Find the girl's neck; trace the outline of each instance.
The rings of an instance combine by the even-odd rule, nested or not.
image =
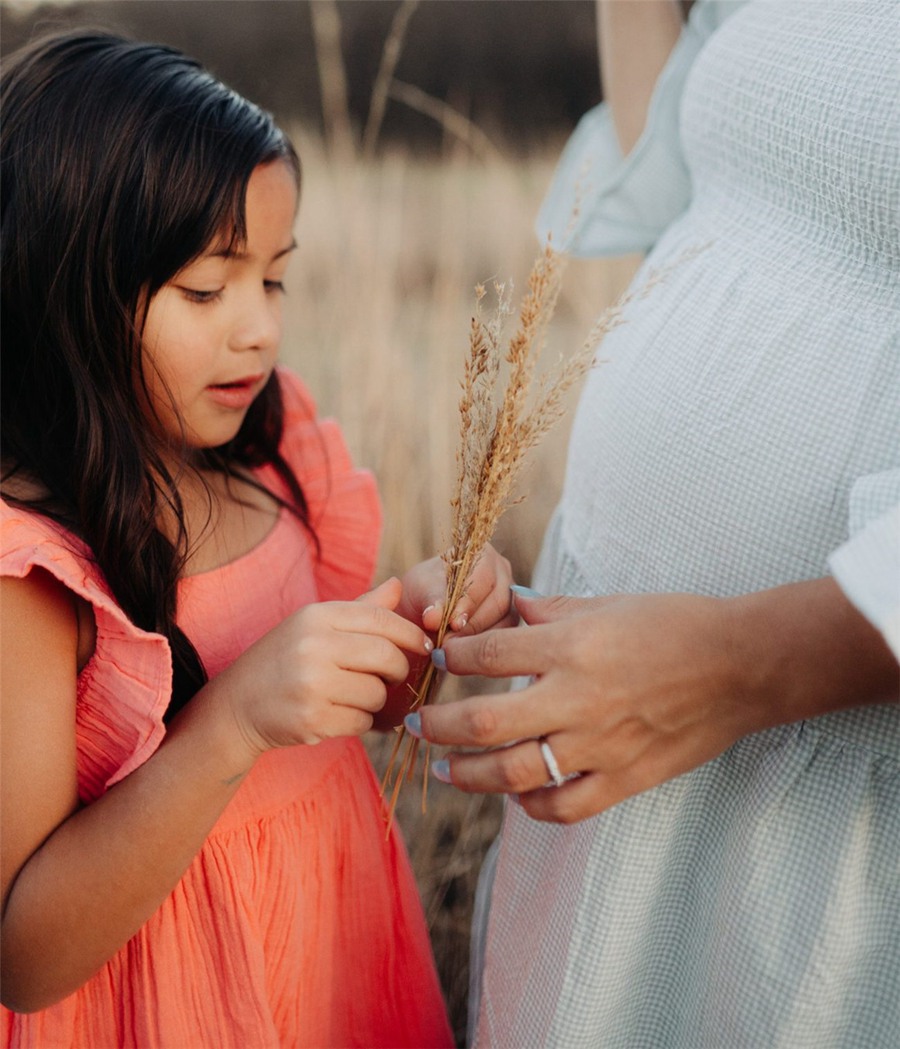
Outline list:
[[[275,525],[279,512],[279,505],[273,498],[253,485],[244,475],[229,475],[213,470],[198,471],[192,470],[183,474],[178,486],[182,500],[187,534],[187,555],[184,574],[191,575],[212,570],[243,556],[262,542]],[[161,529],[174,541],[177,531],[174,515],[168,513],[168,521],[160,523]]]

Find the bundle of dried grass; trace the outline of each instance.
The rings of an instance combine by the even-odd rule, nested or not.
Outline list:
[[[635,297],[642,297],[660,278],[652,274],[637,292],[624,296],[600,315],[577,352],[568,358],[560,357],[555,366],[536,378],[547,330],[559,297],[566,258],[548,244],[533,265],[519,310],[518,325],[503,352],[503,336],[512,311],[507,286],[495,283],[496,307],[488,320],[483,317],[485,286],[476,287],[476,310],[472,319],[459,408],[460,436],[457,454],[457,479],[451,503],[451,537],[444,557],[447,573],[447,594],[436,642],[441,646],[457,605],[467,589],[475,567],[505,510],[516,501],[514,488],[528,453],[563,415],[565,394],[593,366],[598,346],[606,334],[622,322],[625,308]],[[402,784],[413,777],[420,741],[400,726],[382,783],[382,795],[393,782],[387,820],[390,828]],[[414,711],[433,700],[438,680],[435,668],[429,663],[417,684],[409,708]],[[422,809],[426,809],[428,748],[427,741],[422,790]],[[400,753],[405,739],[407,746],[401,760]]]

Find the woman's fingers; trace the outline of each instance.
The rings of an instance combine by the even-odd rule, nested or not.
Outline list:
[[[615,779],[600,773],[588,773],[568,781],[559,788],[551,785],[528,793],[520,792],[518,801],[532,819],[560,823],[573,823],[597,814],[629,796],[621,790]]]
[[[419,712],[422,736],[431,742],[442,746],[487,748],[504,746],[515,740],[538,736],[553,730],[554,723],[537,684],[526,690],[474,697],[451,703],[425,706]]]
[[[601,813],[625,800],[678,776],[717,756],[727,747],[728,737],[724,732],[716,744],[701,745],[692,731],[685,731],[672,737],[656,738],[644,731],[629,744],[608,752],[598,745],[592,766],[581,768],[572,757],[578,742],[571,732],[552,735],[548,738],[557,767],[563,776],[578,772],[559,787],[551,782],[551,770],[543,762],[538,740],[523,741],[508,750],[520,752],[507,758],[502,750],[478,755],[452,755],[448,760],[451,783],[465,791],[513,793],[532,819],[562,823],[573,823]],[[626,760],[632,745],[635,749]]]
[[[598,814],[695,766],[696,761],[684,758],[679,762],[672,764],[671,742],[665,748],[657,748],[656,752],[635,764],[612,772],[596,771],[587,773],[566,783],[560,788],[552,787],[519,794],[519,802],[533,819],[561,823],[573,823]]]
[[[744,723],[742,705],[735,702],[735,678],[721,602],[693,595],[659,595],[605,599],[525,598],[518,603],[525,627],[448,640],[443,653],[447,669],[455,673],[497,677],[532,676],[537,681],[520,691],[477,697],[441,706],[427,707],[416,713],[425,739],[452,748],[478,749],[479,753],[449,753],[437,773],[465,791],[514,793],[534,818],[566,822],[583,819],[715,758],[733,742]],[[550,742],[551,756],[541,753],[541,737]],[[555,785],[571,772],[579,778]]]
[[[551,667],[553,646],[549,637],[539,639],[527,629],[498,629],[486,631],[471,637],[453,637],[447,639],[444,650],[447,670],[456,675],[476,675],[493,678],[541,675]]]
[[[524,740],[496,750],[472,754],[454,754],[446,758],[448,777],[454,786],[466,792],[519,794],[536,790],[551,782],[551,773],[542,754],[539,739],[534,738]]]

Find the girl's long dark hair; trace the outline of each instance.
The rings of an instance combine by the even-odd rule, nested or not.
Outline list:
[[[13,472],[44,489],[40,498],[15,499],[65,524],[90,547],[117,601],[137,626],[166,635],[173,651],[174,684],[169,713],[183,706],[206,679],[198,654],[175,623],[178,578],[186,557],[184,512],[175,482],[164,463],[135,391],[142,374],[140,335],[148,300],[222,233],[240,242],[245,236],[245,189],[255,167],[281,159],[299,176],[298,156],[270,116],[217,81],[193,60],[168,47],[134,42],[104,32],[79,31],[52,35],[26,47],[8,60],[0,89],[2,140],[0,180],[2,295],[2,429],[4,480]],[[299,484],[281,455],[282,401],[274,374],[229,445],[204,453],[203,466],[230,474],[242,468],[272,463],[290,493],[290,506],[307,522],[306,507]],[[164,508],[174,513],[180,532],[174,543],[156,527]]]

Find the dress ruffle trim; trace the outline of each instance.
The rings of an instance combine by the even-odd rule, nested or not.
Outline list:
[[[76,715],[79,791],[82,801],[91,801],[143,763],[158,747],[165,733],[162,718],[172,690],[171,656],[167,640],[161,635],[144,631],[135,626],[115,602],[87,547],[52,521],[2,503],[0,573],[23,579],[35,566],[44,569],[72,591],[92,605],[97,632],[95,652],[79,676]]]

